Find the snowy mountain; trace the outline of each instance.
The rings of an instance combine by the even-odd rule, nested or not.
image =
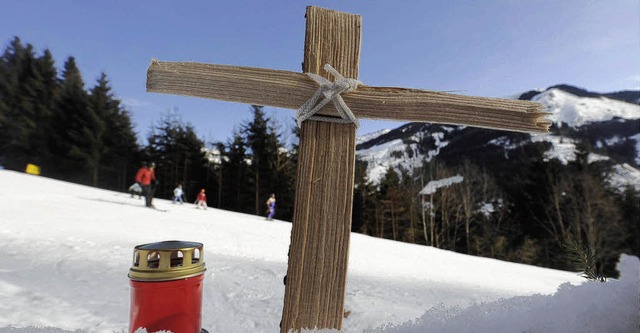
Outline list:
[[[636,103],[634,104],[624,101],[602,96],[583,96],[575,95],[559,87],[557,88],[550,88],[532,97],[531,100],[544,105],[550,114],[549,119],[559,126],[567,125],[573,128],[577,128],[586,124],[607,121],[617,118],[626,119],[636,119],[640,118],[640,106]]]
[[[448,125],[409,123],[390,131],[376,133],[370,137],[363,137],[358,141],[357,152],[358,159],[367,163],[367,178],[374,183],[378,183],[388,168],[392,167],[398,172],[404,170],[410,173],[412,169],[432,160],[435,156],[446,161],[462,157],[500,153],[502,161],[508,161],[514,150],[536,144],[546,144],[545,161],[556,160],[564,164],[575,161],[577,154],[586,147],[589,163],[605,161],[608,165],[610,184],[622,189],[626,186],[632,186],[640,190],[638,179],[640,175],[640,91],[627,91],[601,94],[566,85],[558,85],[542,91],[530,91],[520,94],[515,98],[530,100],[543,104],[553,124],[548,134],[525,134]]]

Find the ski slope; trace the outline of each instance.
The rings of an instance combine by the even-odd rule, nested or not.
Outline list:
[[[145,208],[142,201],[127,194],[103,190],[0,169],[0,260],[0,332],[98,332],[102,333],[125,332],[128,328],[130,290],[127,274],[131,264],[133,249],[138,244],[168,240],[203,242],[206,267],[203,296],[203,327],[210,332],[278,332],[284,297],[283,277],[286,273],[291,223],[215,209],[197,210],[193,204],[173,205],[170,201],[156,199],[154,203],[161,211]],[[344,319],[343,332],[632,332],[639,327],[638,302],[640,291],[640,263],[637,257],[623,256],[619,265],[622,279],[605,283],[587,282],[576,273],[542,268],[465,255],[424,246],[414,245],[352,234],[346,295],[346,309],[351,314]]]

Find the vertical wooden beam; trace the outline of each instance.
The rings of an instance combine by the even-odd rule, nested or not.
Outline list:
[[[342,325],[352,212],[355,153],[355,125],[312,121],[303,122],[301,130],[295,204],[281,332],[298,331],[302,328],[341,329]],[[360,49],[361,20],[360,16],[309,6],[306,13],[306,32],[303,71],[315,73],[333,80],[323,69],[324,64],[330,64],[345,77],[357,79]]]

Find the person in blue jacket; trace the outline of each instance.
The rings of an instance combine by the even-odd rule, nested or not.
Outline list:
[[[275,207],[276,203],[275,194],[271,194],[271,195],[267,201],[266,203],[267,207],[267,219],[269,220],[273,219],[273,217],[275,213]]]

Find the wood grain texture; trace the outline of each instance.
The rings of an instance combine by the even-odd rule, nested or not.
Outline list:
[[[525,132],[546,132],[551,123],[542,111],[542,105],[534,102],[493,98],[467,96],[426,90],[388,87],[375,87],[363,85],[353,92],[341,95],[356,117],[363,118],[465,125],[477,127]],[[292,109],[297,109],[313,95],[319,86],[305,74],[279,70],[223,65],[182,62],[164,62],[153,60],[147,72],[147,91],[165,93]],[[338,115],[330,102],[318,113],[326,115]],[[327,73],[319,70],[321,61],[317,61],[314,69],[320,74],[333,80]],[[357,78],[357,73],[337,69],[346,77]],[[305,64],[311,64],[310,60],[305,59]]]
[[[340,124],[307,120],[303,122],[301,130],[294,214],[281,333],[304,328],[341,329],[342,325],[352,212],[356,128],[354,124]],[[325,63],[330,63],[341,73],[357,78],[360,46],[360,16],[348,14],[308,6],[303,71],[327,75],[320,70]]]

